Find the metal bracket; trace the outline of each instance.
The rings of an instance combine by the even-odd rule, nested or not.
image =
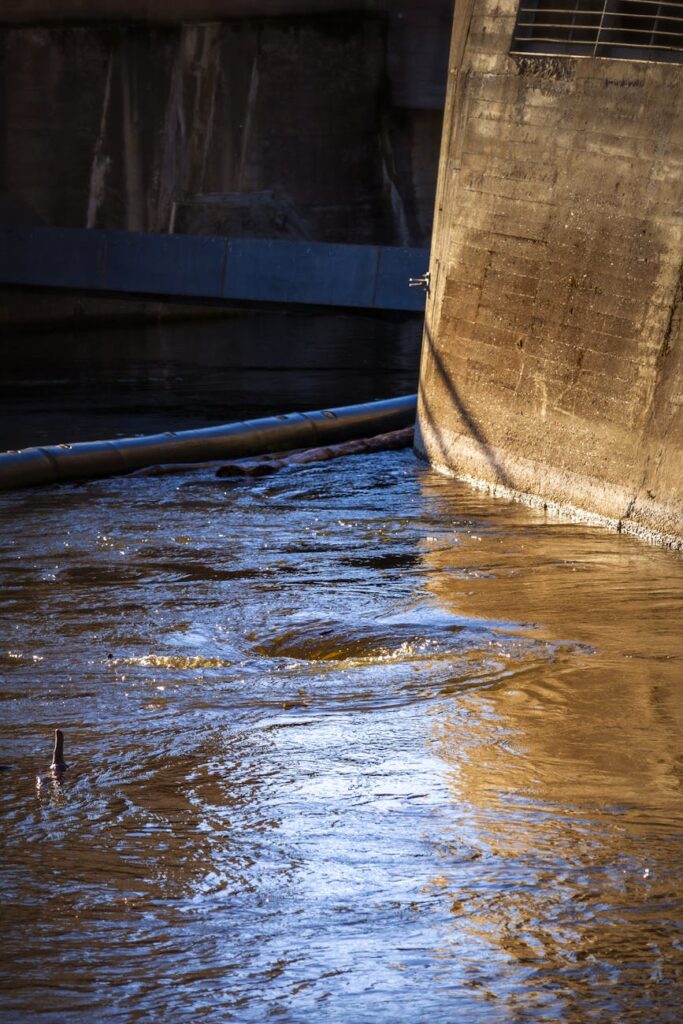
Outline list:
[[[422,287],[428,295],[430,291],[430,271],[428,271],[420,277],[413,278],[409,278],[408,284],[410,288]]]

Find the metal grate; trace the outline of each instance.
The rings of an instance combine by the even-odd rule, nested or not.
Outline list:
[[[660,2],[656,0],[521,0],[511,47],[511,53],[599,57],[683,63],[683,0]]]

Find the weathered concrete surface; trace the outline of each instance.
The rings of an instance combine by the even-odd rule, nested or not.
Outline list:
[[[649,535],[679,547],[683,542],[683,358],[681,288],[682,259],[683,67],[656,63],[580,59],[512,58],[508,54],[517,0],[461,0],[456,9],[432,251],[432,292],[428,302],[421,371],[418,448],[438,468],[491,487],[616,522],[624,530]]]
[[[351,7],[345,1],[321,3],[278,2],[191,4],[63,4],[18,3],[0,13],[0,179],[0,196],[26,206],[47,225],[217,234],[238,228],[242,236],[307,239],[317,241],[426,246],[430,236],[446,73],[450,0],[404,1]],[[54,24],[55,17],[82,19]]]

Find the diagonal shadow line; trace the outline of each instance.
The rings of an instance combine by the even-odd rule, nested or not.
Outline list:
[[[485,432],[477,422],[459,393],[453,378],[449,373],[440,354],[436,349],[429,324],[425,322],[425,340],[429,357],[441,383],[466,430],[478,445],[484,458],[495,475],[495,482],[510,489],[515,489],[514,483],[494,453]],[[424,379],[421,379],[419,384],[421,408],[431,427],[445,461],[449,461],[449,454],[441,439],[441,431],[438,420],[431,410]]]

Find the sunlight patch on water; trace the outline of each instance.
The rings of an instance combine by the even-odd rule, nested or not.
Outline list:
[[[209,669],[229,667],[233,664],[232,660],[223,658],[207,657],[200,655],[189,656],[167,655],[147,654],[139,656],[116,659],[112,659],[112,665],[116,666],[120,664],[154,668],[175,669],[182,671],[201,669]]]

